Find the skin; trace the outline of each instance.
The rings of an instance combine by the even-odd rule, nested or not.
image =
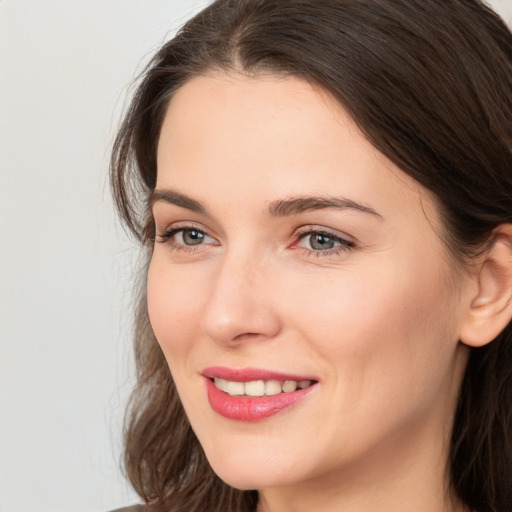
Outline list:
[[[447,498],[446,469],[450,434],[458,391],[467,360],[467,348],[458,341],[475,284],[454,272],[439,234],[440,218],[430,194],[390,162],[361,135],[352,119],[327,96],[299,79],[261,75],[254,77],[218,73],[194,78],[178,90],[166,113],[158,148],[158,191],[177,191],[202,204],[205,213],[159,199],[153,205],[157,236],[148,276],[148,308],[153,329],[165,355],[189,419],[215,472],[229,484],[240,489],[260,489],[260,511],[428,512],[463,510]],[[230,420],[217,415],[208,404],[202,371],[209,366],[250,367],[315,377],[319,382],[304,401],[256,424]],[[268,206],[275,201],[309,196],[346,198],[374,212],[351,208],[319,208],[279,216],[269,215]],[[336,243],[330,252],[312,247],[313,237],[303,231],[328,232]],[[161,237],[169,228],[197,229],[205,234],[201,244],[187,246],[187,232]]]

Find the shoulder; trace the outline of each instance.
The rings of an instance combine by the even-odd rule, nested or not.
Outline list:
[[[145,512],[147,508],[143,505],[133,505],[131,506],[125,507],[109,511],[110,512]]]

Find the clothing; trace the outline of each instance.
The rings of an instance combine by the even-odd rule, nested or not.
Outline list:
[[[143,512],[147,509],[144,505],[134,505],[126,507],[110,511],[111,512]]]

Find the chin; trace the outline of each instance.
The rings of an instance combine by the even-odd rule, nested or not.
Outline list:
[[[240,453],[233,453],[226,455],[225,453],[214,457],[207,457],[212,468],[219,478],[232,487],[241,490],[247,490],[262,489],[290,485],[296,480],[300,478],[295,467],[293,472],[286,464],[281,464],[276,461],[270,461],[262,454],[251,457],[250,455],[241,456]]]
[[[245,491],[248,490],[258,490],[285,486],[294,482],[276,475],[272,472],[266,473],[259,468],[245,468],[240,465],[235,469],[228,470],[224,468],[217,468],[213,467],[214,471],[225,483],[234,488]]]

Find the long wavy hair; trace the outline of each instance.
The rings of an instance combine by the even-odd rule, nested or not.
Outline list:
[[[444,220],[445,241],[452,259],[465,266],[501,223],[512,223],[512,34],[502,20],[480,0],[217,0],[189,21],[153,58],[144,72],[113,147],[111,166],[111,179],[115,201],[122,219],[144,248],[149,260],[155,228],[146,200],[157,182],[156,150],[163,118],[174,93],[192,77],[218,70],[255,75],[265,73],[298,77],[330,93],[355,120],[365,137],[390,160],[433,193]],[[144,274],[141,279],[135,330],[137,382],[127,414],[125,430],[125,468],[134,487],[151,510],[179,512],[248,512],[257,509],[258,492],[232,489],[213,473],[184,413],[165,360],[148,322]],[[512,511],[512,327],[511,323],[491,344],[471,350],[454,420],[449,465],[452,493],[469,508],[483,512]]]

